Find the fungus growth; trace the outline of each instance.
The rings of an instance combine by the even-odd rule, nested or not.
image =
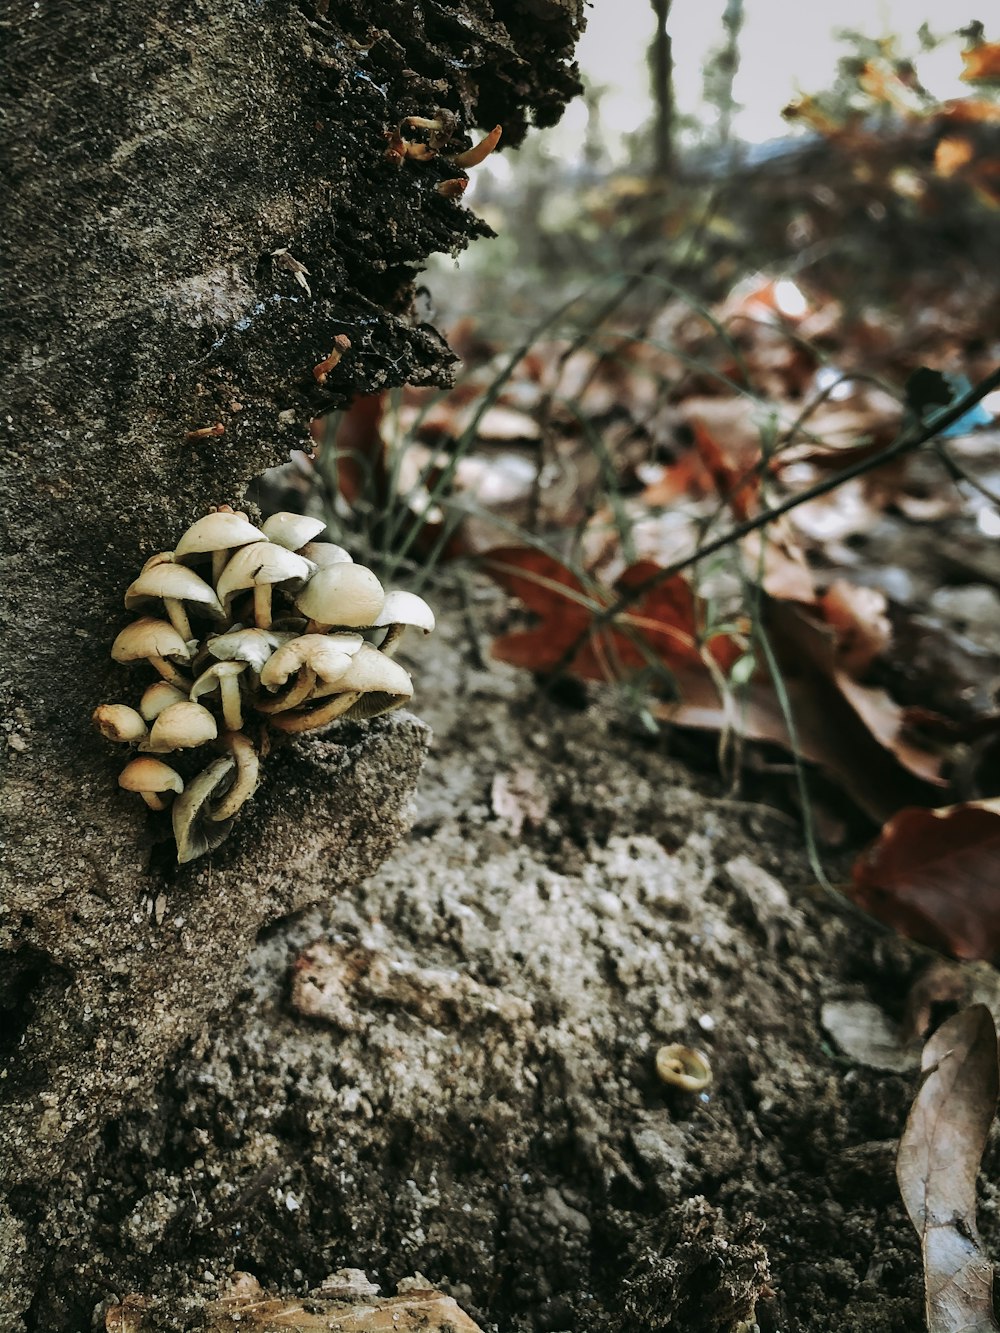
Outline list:
[[[258,529],[245,514],[223,506],[188,528],[173,551],[152,555],[125,594],[126,609],[146,613],[119,632],[110,652],[116,663],[146,664],[160,676],[145,686],[137,709],[123,704],[101,704],[92,721],[104,738],[139,750],[122,771],[118,785],[140,795],[153,812],[170,811],[178,861],[183,864],[220,846],[241,808],[257,788],[261,765],[276,733],[301,734],[343,720],[371,718],[401,706],[413,695],[411,677],[392,657],[407,625],[430,633],[435,617],[424,601],[409,592],[385,592],[373,571],[354,563],[344,548],[318,540],[320,521],[289,513],[274,514]],[[171,755],[169,765],[153,755]]]

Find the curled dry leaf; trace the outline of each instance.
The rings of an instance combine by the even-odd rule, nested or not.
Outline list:
[[[992,959],[1000,956],[1000,799],[933,809],[906,808],[888,822],[877,839],[854,864],[851,895],[860,906],[898,932],[960,959]]]
[[[981,1248],[976,1223],[975,1184],[987,1135],[995,1113],[998,1090],[997,1036],[992,1016],[985,1006],[977,1005],[958,1013],[934,1033],[925,1046],[921,1063],[926,1077],[914,1101],[900,1143],[897,1160],[897,1178],[903,1202],[920,1239],[925,1278],[925,1307],[928,1333],[998,1333],[992,1305],[992,1269]]]

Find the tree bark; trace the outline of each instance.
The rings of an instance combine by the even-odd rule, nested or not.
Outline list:
[[[506,146],[517,146],[528,123],[550,124],[577,89],[571,50],[582,21],[580,0],[403,4],[394,0],[199,0],[12,3],[3,18],[10,164],[4,222],[8,259],[3,477],[9,527],[4,553],[3,887],[0,896],[0,1016],[3,1020],[0,1149],[11,1213],[0,1225],[1,1312],[22,1311],[42,1257],[27,1239],[45,1217],[45,1183],[156,1076],[166,1055],[234,994],[246,948],[262,925],[371,872],[401,833],[426,734],[413,718],[343,728],[327,739],[294,743],[269,757],[264,785],[220,853],[178,869],[157,827],[116,788],[119,761],[89,725],[95,704],[136,696],[135,675],[111,663],[107,649],[124,622],[122,592],[148,554],[168,548],[211,504],[239,504],[248,482],[307,443],[310,419],[363,394],[402,384],[448,384],[454,359],[437,331],[408,314],[413,277],[432,250],[454,252],[489,229],[434,185],[459,173],[443,159],[392,166],[383,134],[405,116],[449,108],[464,132],[501,122]],[[322,386],[311,373],[343,333],[352,348]],[[219,424],[225,433],[192,439],[188,433]]]

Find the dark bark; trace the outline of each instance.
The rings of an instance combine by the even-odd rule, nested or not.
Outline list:
[[[15,1216],[44,1216],[44,1181],[154,1078],[166,1054],[234,992],[246,947],[261,925],[372,871],[401,832],[424,741],[420,724],[406,718],[288,747],[270,761],[264,786],[221,853],[178,872],[151,822],[116,789],[119,761],[90,728],[90,712],[99,701],[134,698],[136,675],[111,664],[107,647],[123,623],[122,590],[147,555],[172,544],[211,504],[239,502],[249,481],[306,442],[309,419],[362,393],[405,383],[447,384],[454,359],[436,330],[409,318],[411,279],[431,251],[455,251],[489,229],[433,185],[457,173],[442,160],[391,166],[382,133],[403,116],[448,106],[466,129],[502,122],[506,147],[522,140],[528,119],[549,124],[577,87],[570,53],[581,19],[577,0],[405,4],[221,0],[36,5],[17,0],[4,15],[6,137],[11,149],[4,222],[8,259],[3,477],[7,514],[3,695],[6,737],[2,819],[6,838],[0,931],[0,1005],[5,1018],[0,1147]],[[13,1217],[0,1231],[1,1309],[20,1312],[42,1254],[23,1244]],[[310,372],[344,332],[353,348],[321,388]],[[186,433],[221,421],[224,435],[191,441]],[[308,269],[308,294],[281,252]],[[164,899],[161,924],[143,905]]]

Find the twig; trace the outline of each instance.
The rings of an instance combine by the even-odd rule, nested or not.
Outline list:
[[[959,420],[989,393],[1000,387],[1000,366],[961,398],[912,431],[908,431],[880,452],[863,459],[775,506],[734,526],[730,530],[629,588],[593,617],[590,623],[567,649],[553,669],[553,676],[565,671],[593,632],[602,628],[655,588],[697,563],[764,527],[801,505],[828,494],[842,485],[918,448]]]

